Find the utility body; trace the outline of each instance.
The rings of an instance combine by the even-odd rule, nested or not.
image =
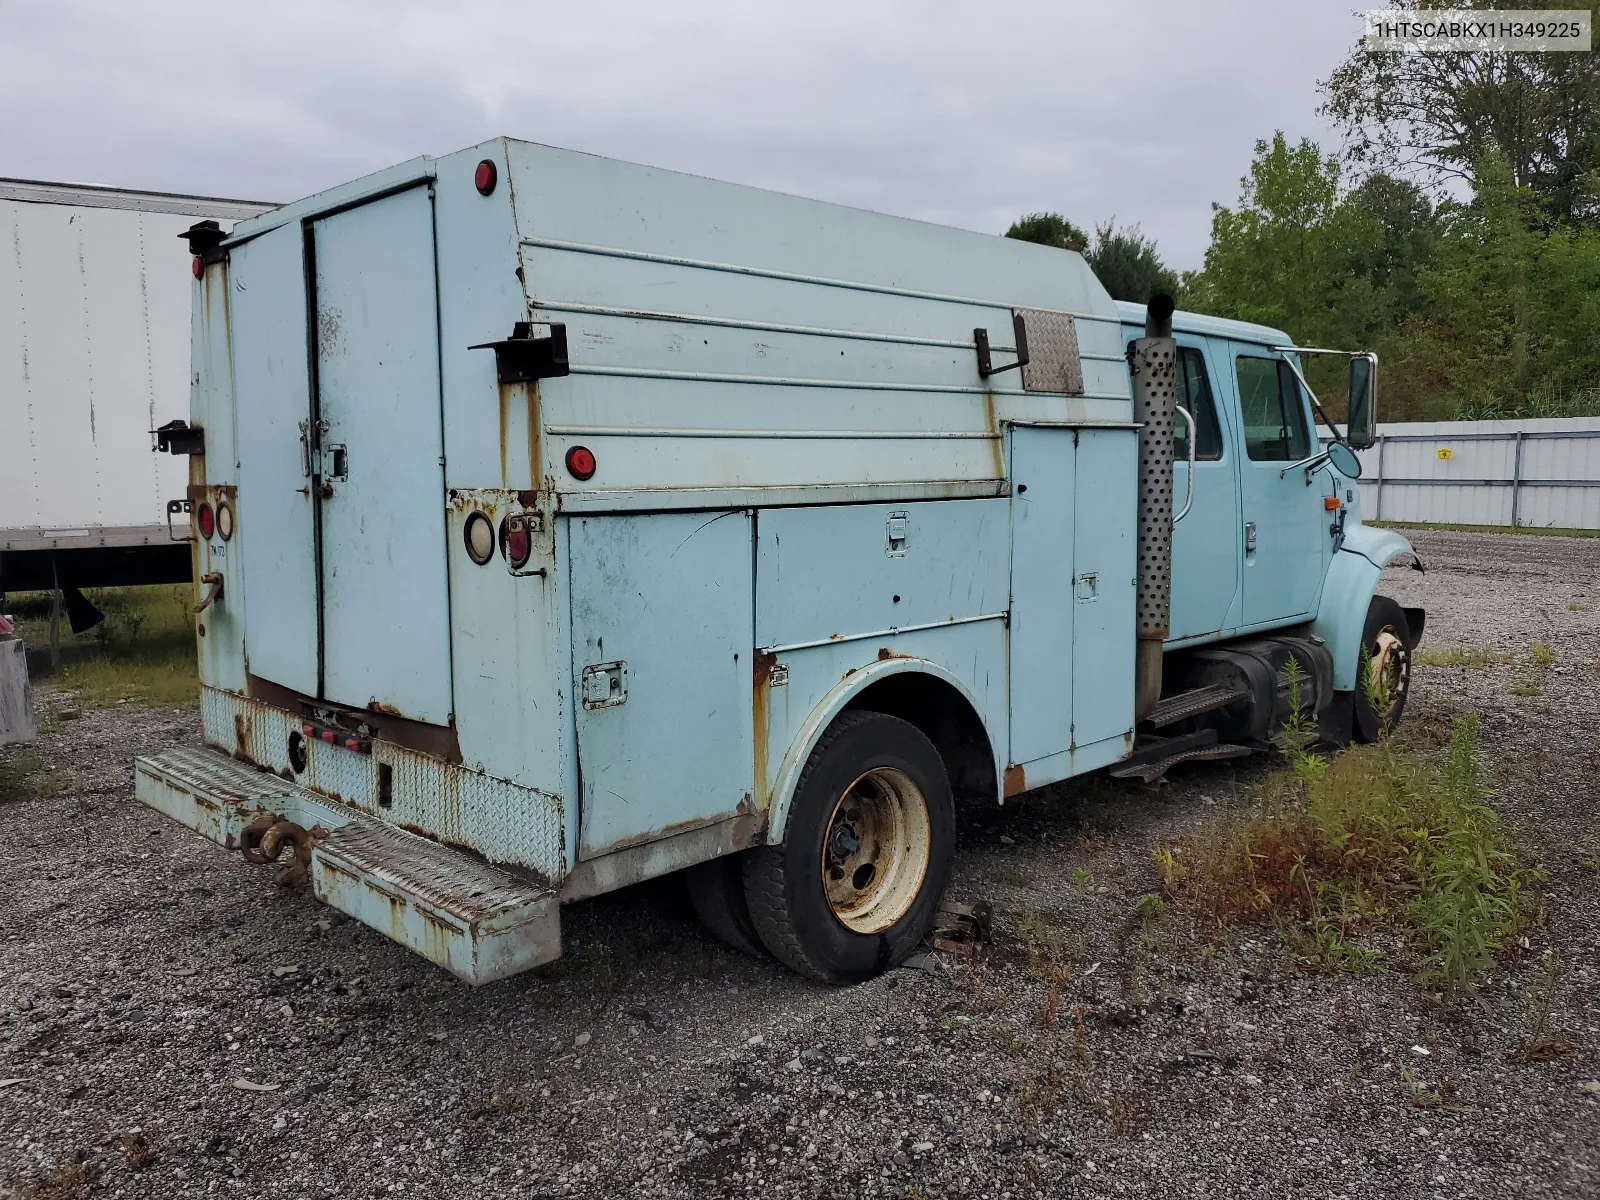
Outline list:
[[[860,979],[901,959],[927,931],[948,873],[956,798],[1003,798],[1095,770],[1154,778],[1178,762],[1263,749],[1296,707],[1332,742],[1376,734],[1404,702],[1404,665],[1422,622],[1372,598],[1382,566],[1411,549],[1397,534],[1360,525],[1353,479],[1317,448],[1311,401],[1282,331],[1113,302],[1077,254],[504,139],[445,157],[419,159],[239,224],[230,235],[196,231],[191,425],[205,432],[191,467],[205,744],[138,761],[140,798],[259,862],[475,983],[558,956],[560,904],[688,867],[697,908],[720,937],[826,980]]]

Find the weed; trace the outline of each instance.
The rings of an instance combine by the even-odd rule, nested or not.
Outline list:
[[[1530,1007],[1528,1036],[1509,1056],[1511,1061],[1524,1064],[1561,1058],[1574,1054],[1577,1048],[1570,1036],[1561,1031],[1550,1029],[1550,1018],[1561,976],[1562,967],[1559,954],[1553,948],[1542,955],[1542,970]]]
[[[1400,1069],[1403,1080],[1407,1088],[1410,1102],[1415,1107],[1429,1111],[1459,1111],[1459,1107],[1450,1103],[1454,1093],[1454,1086],[1447,1081],[1435,1087],[1430,1087],[1421,1082],[1406,1065],[1401,1064]]]
[[[1293,768],[1276,772],[1263,784],[1256,813],[1169,848],[1171,866],[1162,883],[1173,900],[1219,924],[1275,921],[1293,933],[1306,958],[1321,965],[1367,969],[1378,960],[1352,941],[1362,927],[1390,926],[1399,931],[1420,957],[1422,979],[1465,991],[1493,965],[1495,954],[1532,923],[1537,912],[1528,886],[1540,878],[1488,805],[1477,754],[1477,717],[1468,715],[1453,720],[1450,746],[1443,760],[1402,751],[1390,742],[1350,748],[1316,775]]]
[[[1531,644],[1531,655],[1535,666],[1542,670],[1550,668],[1555,663],[1555,657],[1552,648],[1547,643],[1541,641]]]
[[[1134,919],[1149,922],[1158,920],[1165,915],[1167,908],[1166,901],[1159,892],[1149,892],[1140,896],[1133,906],[1130,912],[1130,917]]]
[[[1020,1056],[1026,1053],[1032,1046],[1032,1040],[1025,1035],[1021,1035],[1003,1027],[994,1029],[994,1036],[997,1044],[1002,1051],[1013,1056]]]
[[[1007,886],[1018,888],[1025,888],[1033,882],[1033,877],[1031,873],[1017,867],[1007,865],[997,868],[994,873],[994,878],[999,882]]]
[[[1080,933],[1077,945],[1069,948],[1064,932],[1037,913],[1027,912],[1017,919],[1017,933],[1027,954],[1029,978],[1049,986],[1060,985],[1070,980],[1075,972],[1075,966],[1086,951],[1085,939]]]
[[[1567,607],[1569,612],[1587,612],[1592,610],[1592,605],[1578,601],[1571,601]]]
[[[1537,697],[1543,695],[1543,689],[1539,685],[1531,683],[1520,683],[1512,685],[1509,689],[1510,694],[1521,697]]]
[[[1488,649],[1476,647],[1441,647],[1414,651],[1413,660],[1418,665],[1429,666],[1471,668],[1485,668],[1495,666],[1501,662],[1501,656]]]
[[[140,1129],[118,1134],[118,1142],[123,1152],[125,1162],[131,1171],[141,1170],[161,1158],[162,1146],[158,1139],[154,1139]]]
[[[13,1178],[12,1184],[21,1200],[76,1200],[93,1189],[102,1172],[100,1160],[80,1150],[74,1156],[72,1161],[45,1169],[31,1180],[20,1177]]]
[[[1086,891],[1092,879],[1092,874],[1088,868],[1083,866],[1079,866],[1073,869],[1072,879],[1074,887],[1081,893]]]

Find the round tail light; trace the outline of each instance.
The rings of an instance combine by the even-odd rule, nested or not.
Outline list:
[[[484,196],[488,196],[494,191],[497,181],[497,166],[492,160],[486,159],[481,161],[476,167],[474,180],[476,189]]]
[[[209,539],[214,535],[216,527],[215,513],[209,503],[202,503],[197,512],[197,525],[203,538]]]
[[[234,516],[230,505],[224,502],[218,505],[216,512],[216,529],[221,538],[225,541],[231,540],[234,530]]]
[[[580,480],[589,480],[597,471],[597,461],[594,453],[585,446],[572,446],[566,453],[565,464],[570,474]]]
[[[466,550],[473,562],[480,566],[486,564],[493,555],[495,543],[495,531],[488,517],[481,512],[473,512],[467,517],[464,528],[464,541]]]
[[[512,570],[520,570],[526,565],[531,555],[531,537],[526,518],[521,514],[510,514],[503,520],[501,528],[501,550]]]

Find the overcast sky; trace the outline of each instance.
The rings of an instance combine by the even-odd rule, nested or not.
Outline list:
[[[1255,141],[1277,128],[1335,143],[1316,113],[1316,87],[1360,36],[1361,22],[1345,0],[1286,5],[1280,0],[1037,2],[1030,0],[590,0],[561,4],[532,0],[275,0],[269,4],[164,0],[0,0],[0,175],[281,201],[295,198],[422,153],[442,153],[503,134],[996,233],[1023,211],[1058,209],[1085,228],[1109,217],[1141,224],[1173,266],[1198,267],[1208,239],[1211,201],[1234,202]]]

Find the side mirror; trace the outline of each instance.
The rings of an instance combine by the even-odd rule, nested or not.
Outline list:
[[[1366,449],[1375,443],[1376,417],[1377,356],[1371,352],[1350,358],[1348,374],[1347,440],[1354,449]]]
[[[1361,463],[1352,449],[1343,443],[1333,442],[1326,447],[1326,452],[1329,462],[1341,474],[1349,479],[1360,479],[1362,472]]]

